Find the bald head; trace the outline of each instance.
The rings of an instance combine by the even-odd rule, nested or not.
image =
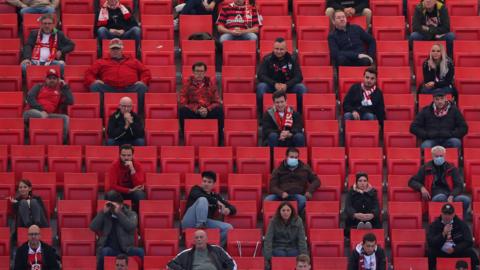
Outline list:
[[[195,230],[194,237],[195,247],[198,249],[205,249],[207,245],[208,240],[206,232],[203,230],[197,230],[196,232]]]
[[[132,111],[132,107],[133,103],[131,98],[129,97],[123,97],[120,99],[119,106],[119,107],[121,111],[123,114],[127,112],[131,112]]]
[[[31,225],[28,229],[28,242],[30,247],[32,248],[36,248],[39,246],[40,240],[40,228],[36,225]]]

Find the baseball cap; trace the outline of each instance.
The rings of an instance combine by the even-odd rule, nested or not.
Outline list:
[[[445,90],[441,88],[438,88],[434,90],[433,89],[432,94],[434,97],[439,96],[445,96],[447,94]]]
[[[443,205],[441,209],[441,213],[449,215],[453,214],[455,211],[453,205],[449,203],[447,203]]]
[[[123,44],[122,40],[118,39],[120,38],[115,38],[110,41],[109,46],[110,49],[115,48],[121,48],[119,49],[123,48]]]
[[[46,73],[46,77],[48,77],[55,76],[53,77],[59,78],[58,72],[54,69],[48,69]]]

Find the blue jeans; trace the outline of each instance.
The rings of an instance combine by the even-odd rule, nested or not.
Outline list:
[[[197,228],[201,227],[214,228],[220,228],[221,244],[223,246],[226,244],[227,232],[234,228],[231,224],[217,220],[212,219],[208,218],[208,208],[209,204],[207,199],[205,197],[201,197],[196,200],[194,204],[189,207],[185,213],[181,223],[182,228]]]
[[[46,6],[42,7],[28,7],[22,8],[20,9],[20,13],[21,15],[26,14],[40,14],[51,13],[55,13],[55,8],[49,6]]]
[[[456,202],[462,202],[463,206],[463,211],[464,219],[466,219],[468,214],[468,210],[470,206],[471,202],[471,199],[467,196],[462,194],[460,195],[454,196],[453,201]],[[441,193],[432,197],[432,201],[435,202],[447,202],[448,196],[449,195]]]
[[[67,143],[68,138],[69,124],[69,116],[65,114],[49,113],[47,118],[58,118],[62,119],[63,123],[63,143]],[[23,117],[25,121],[26,124],[28,124],[30,118],[42,118],[41,111],[40,111],[36,109],[29,109],[23,113]]]
[[[274,132],[273,132],[268,135],[268,145],[271,147],[279,147],[277,146],[284,147],[304,147],[305,145],[305,138],[304,134],[300,132],[295,134],[290,138],[283,141],[279,141],[279,134]]]
[[[448,32],[438,39],[433,39],[436,40],[445,40],[446,42],[448,55],[451,57],[453,56],[453,42],[455,39],[455,34],[452,32]],[[418,32],[412,32],[409,39],[410,45],[413,49],[413,41],[422,41],[427,40],[425,36],[422,33]]]
[[[262,111],[263,103],[263,95],[266,93],[272,93],[276,92],[274,86],[264,82],[260,82],[257,86],[256,92],[257,98],[257,108],[261,111]],[[297,97],[297,111],[302,112],[302,108],[303,102],[302,95],[307,92],[307,89],[305,85],[301,83],[297,84],[296,84],[291,87],[287,89],[287,93],[295,93]]]
[[[272,252],[272,256],[277,257],[295,257],[299,255],[299,251],[297,249],[289,248],[273,248]]]
[[[301,194],[289,194],[289,196],[284,200],[287,201],[293,201],[293,200],[297,201],[298,205],[298,213],[302,213],[305,207],[306,203],[307,200],[305,196]],[[275,194],[269,194],[271,195],[267,195],[264,200],[267,201],[282,201],[285,199],[282,199],[279,195]]]
[[[247,33],[237,36],[227,33],[221,35],[219,40],[221,44],[222,43],[227,40],[255,40],[255,42],[258,38],[257,34],[253,33]]]
[[[108,138],[106,142],[107,145],[110,146],[120,146],[124,144],[130,144],[136,146],[145,146],[145,139],[143,138],[136,138],[132,140],[115,140],[111,138]]]
[[[181,14],[197,15],[201,15],[212,14],[212,12],[206,10],[203,4],[203,1],[201,0],[187,0],[185,5],[181,12]]]
[[[360,114],[360,120],[376,120],[376,118],[375,114],[366,112]],[[346,112],[344,115],[344,120],[354,120],[353,114],[350,112]]]
[[[97,270],[103,270],[104,268],[104,257],[107,256],[116,256],[122,253],[121,251],[115,250],[109,247],[104,247],[98,252],[97,257]],[[141,257],[143,260],[144,254],[144,250],[141,248],[135,247],[131,247],[126,254],[130,257],[130,256],[134,256]]]
[[[424,140],[422,144],[421,143],[421,148],[433,148],[433,147],[438,145],[442,146],[446,148],[460,148],[462,144],[461,140],[457,138],[449,138],[447,139],[432,139]]]
[[[133,84],[125,88],[121,89],[117,89],[113,87],[106,84],[98,83],[94,83],[90,86],[90,90],[93,92],[99,92],[100,94],[100,104],[103,104],[103,95],[105,92],[120,93],[124,92],[125,93],[137,93],[138,97],[138,112],[139,114],[143,114],[144,102],[144,98],[146,91],[147,93],[148,87],[144,84]],[[103,114],[103,110],[101,110],[101,114]]]
[[[141,31],[140,27],[136,26],[135,26],[124,32],[121,36],[114,35],[110,32],[108,28],[104,27],[102,27],[98,28],[97,32],[97,36],[99,40],[108,39],[118,38],[123,39],[131,39],[135,40],[137,45],[138,45],[141,39]]]

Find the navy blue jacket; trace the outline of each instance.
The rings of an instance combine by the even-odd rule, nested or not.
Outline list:
[[[328,37],[328,41],[330,50],[330,54],[333,61],[336,61],[339,56],[344,56],[349,59],[358,59],[358,55],[362,53],[367,54],[374,59],[376,54],[376,43],[375,39],[361,28],[360,26],[352,24],[347,24],[345,31],[343,30],[336,29],[331,32]],[[368,51],[365,50],[365,44],[369,45],[368,46]]]

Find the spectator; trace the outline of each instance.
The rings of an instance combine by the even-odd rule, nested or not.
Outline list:
[[[372,12],[369,8],[369,0],[355,0],[351,1],[339,0],[327,0],[327,8],[324,14],[330,18],[333,18],[333,13],[334,15],[335,10],[342,10],[347,17],[359,16],[360,15],[366,17],[366,23],[367,27],[371,27]]]
[[[438,89],[433,92],[433,102],[429,105],[424,107],[416,116],[410,127],[410,132],[423,141],[420,148],[431,148],[437,145],[440,145],[447,148],[452,147],[458,148],[461,147],[461,139],[468,133],[468,127],[463,116],[460,111],[453,102],[447,100],[445,92],[441,89]]]
[[[267,265],[268,265],[272,257],[294,257],[300,254],[308,254],[308,250],[305,235],[305,231],[302,220],[297,214],[293,206],[288,202],[282,202],[277,209],[273,217],[269,223],[264,242],[264,257]]]
[[[122,253],[126,254],[129,256],[137,256],[143,258],[144,254],[143,249],[134,246],[138,222],[136,213],[130,209],[127,205],[124,205],[122,195],[114,190],[111,190],[106,193],[105,199],[107,200],[101,211],[99,211],[90,224],[90,229],[98,234],[97,253],[97,270],[104,270],[104,256],[116,256]]]
[[[208,67],[202,62],[196,62],[192,67],[193,75],[189,78],[187,82],[183,87],[180,93],[180,102],[179,115],[181,128],[184,129],[184,119],[218,119],[218,124],[219,136],[221,139],[223,132],[223,122],[224,118],[218,91],[215,84],[209,77],[205,75]]]
[[[347,23],[346,15],[344,11],[336,10],[333,15],[332,22],[335,28],[328,36],[328,40],[331,59],[338,66],[369,66],[374,64],[374,60],[376,53],[376,42],[374,38],[357,25]],[[368,51],[365,50],[365,44],[368,44]]]
[[[348,261],[348,270],[366,269],[373,270],[386,270],[386,259],[384,250],[379,246],[377,244],[376,236],[372,233],[368,233],[363,236],[362,242],[356,245],[351,254]]]
[[[195,15],[204,15],[215,14],[215,11],[217,7],[223,0],[189,0],[184,3],[179,5],[175,6],[176,11],[182,14]]]
[[[456,263],[455,268],[457,270],[468,270],[468,263],[466,261],[462,260],[458,260]]]
[[[303,212],[307,199],[311,199],[313,194],[320,186],[320,181],[318,177],[311,169],[308,165],[299,160],[299,150],[295,148],[291,147],[286,150],[286,159],[282,162],[278,168],[274,169],[270,181],[270,195],[265,197],[265,201],[286,200],[288,201],[297,200],[299,213]]]
[[[202,230],[197,230],[194,234],[194,246],[181,252],[167,264],[167,269],[174,270],[183,270],[200,269],[233,270],[237,269],[236,263],[228,253],[219,246],[208,244],[208,240],[206,232]]]
[[[16,216],[16,227],[29,227],[32,225],[36,225],[40,227],[48,227],[47,212],[42,200],[40,196],[34,195],[32,191],[32,183],[26,179],[21,179],[18,184],[17,194],[13,197],[11,196],[7,198],[11,203],[13,211]]]
[[[305,86],[302,82],[303,78],[300,66],[297,57],[291,54],[287,50],[287,45],[284,38],[277,38],[273,45],[273,52],[265,56],[259,69],[257,77],[259,82],[257,86],[257,106],[260,110],[263,105],[263,94],[267,92],[272,93],[276,91],[284,91],[297,94],[297,102],[298,108],[302,108],[302,96],[307,90]]]
[[[470,257],[471,261],[472,269],[477,269],[479,262],[476,252],[473,249],[473,238],[470,230],[467,224],[456,216],[454,208],[452,204],[448,203],[441,208],[441,215],[430,224],[427,233],[429,268],[431,270],[436,270],[436,258],[440,257],[459,258]]]
[[[145,179],[145,175],[140,163],[133,159],[134,149],[131,145],[126,144],[119,147],[119,159],[112,164],[109,170],[109,174],[110,188],[115,191],[121,194],[124,200],[132,200],[133,208],[138,212],[138,205],[140,200],[146,199],[145,186],[144,188]]]
[[[118,254],[115,259],[115,270],[128,270],[128,256],[125,254]]]
[[[287,105],[287,94],[283,91],[275,91],[272,96],[274,106],[270,108],[264,113],[262,123],[263,144],[272,147],[280,146],[284,147],[288,146],[299,147],[305,146],[305,137],[303,133],[303,121],[301,115],[293,110],[293,108]]]
[[[120,0],[106,0],[100,8],[99,12],[96,15],[97,36],[100,40],[117,38],[124,39],[134,39],[138,47],[141,39],[141,30],[129,7],[127,7],[120,3]]]
[[[250,5],[246,0],[233,0],[233,2],[225,5],[220,10],[217,22],[217,30],[221,35],[219,41],[222,43],[227,40],[257,40],[257,34],[260,27],[257,9],[254,5]]]
[[[382,126],[385,118],[385,109],[382,91],[376,86],[377,73],[376,68],[370,67],[365,70],[363,83],[359,83],[353,84],[344,99],[343,105],[344,117],[345,120],[373,120],[377,119]]]
[[[431,149],[432,159],[421,166],[417,174],[411,177],[408,184],[413,190],[421,192],[421,195],[424,200],[431,200],[435,202],[463,202],[464,217],[467,217],[468,211],[471,201],[467,195],[461,194],[464,190],[464,183],[457,168],[452,164],[446,161],[445,162],[446,149],[441,146],[436,146]]]
[[[305,254],[301,254],[296,257],[296,266],[295,270],[310,270],[311,268],[311,261],[309,256]]]
[[[133,106],[132,101],[129,97],[122,97],[119,103],[119,107],[109,118],[107,133],[108,137],[107,141],[107,145],[119,145],[130,144],[136,146],[145,146],[145,136],[144,125],[142,120],[139,115],[132,110]]]
[[[417,40],[446,40],[448,55],[453,56],[453,42],[455,38],[455,34],[450,31],[450,20],[447,9],[444,3],[442,3],[436,0],[422,0],[416,7],[413,15],[412,24],[412,32],[409,39],[411,44]]]
[[[21,15],[26,14],[36,14],[55,13],[55,9],[59,6],[60,0],[22,0],[7,0],[6,2],[11,5],[20,8],[20,13]]]
[[[34,85],[31,90],[27,94],[26,100],[27,102],[27,109],[23,115],[24,121],[28,124],[30,118],[59,118],[63,120],[63,139],[66,144],[68,136],[69,126],[69,117],[65,114],[67,110],[67,106],[73,104],[74,100],[70,87],[62,80],[60,79],[58,74],[55,69],[49,69],[46,74],[45,83]]]
[[[39,19],[40,24],[39,29],[35,29],[30,32],[27,40],[23,48],[23,52],[21,65],[23,74],[25,75],[27,66],[32,65],[42,66],[57,65],[62,69],[65,64],[64,60],[66,54],[74,50],[75,44],[61,31],[55,28],[56,24],[54,14],[44,14]]]
[[[219,220],[216,216],[218,213],[222,216],[236,215],[236,208],[228,202],[219,194],[214,192],[213,190],[216,180],[216,174],[211,171],[205,171],[201,173],[202,181],[200,185],[193,186],[189,193],[185,213],[181,223],[182,228],[219,228],[220,232],[222,247],[226,242],[227,232],[233,228],[231,224]]]
[[[446,93],[452,94],[456,97],[458,95],[456,89],[453,88],[454,70],[453,62],[446,54],[445,50],[443,46],[439,44],[434,44],[431,49],[429,57],[424,61],[423,66],[423,77],[424,79],[423,84],[420,89],[420,93],[425,94],[432,94],[433,91],[440,88]]]
[[[28,241],[20,245],[17,250],[15,255],[14,270],[39,269],[60,270],[60,266],[58,260],[59,258],[57,254],[55,249],[46,243],[40,240],[41,238],[41,233],[40,228],[36,225],[31,225],[28,229]]]
[[[345,203],[346,223],[346,231],[353,227],[360,229],[366,229],[379,228],[381,227],[380,216],[380,209],[377,191],[368,181],[368,175],[364,172],[358,172],[355,177],[356,182],[355,183],[347,194]]]
[[[138,94],[138,113],[143,115],[144,96],[148,89],[147,86],[151,79],[151,72],[145,65],[132,56],[123,54],[123,43],[119,38],[115,38],[110,41],[109,50],[111,56],[96,60],[92,66],[86,71],[85,78],[85,85],[90,88],[91,91],[101,93],[101,98],[103,101],[103,92],[132,92]]]

